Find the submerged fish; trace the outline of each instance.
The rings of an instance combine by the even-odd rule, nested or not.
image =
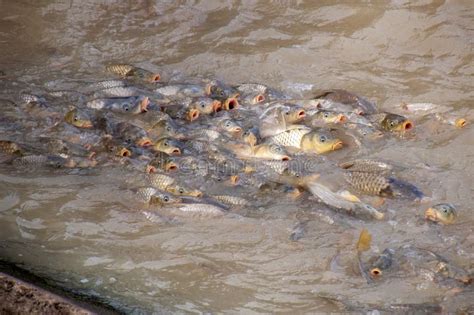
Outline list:
[[[111,98],[97,99],[87,102],[86,106],[90,108],[102,110],[109,110],[113,112],[125,114],[139,114],[145,112],[147,112],[147,108],[150,102],[148,97],[142,96],[133,96],[129,97],[119,97]]]
[[[2,152],[11,155],[21,155],[23,152],[20,146],[16,143],[12,141],[6,140],[0,140],[0,152]]]
[[[78,128],[92,128],[93,124],[88,114],[83,111],[76,108],[75,108],[66,113],[66,114],[64,118],[66,122]]]
[[[162,78],[158,73],[154,73],[150,71],[141,68],[126,64],[116,64],[114,65],[110,65],[105,68],[111,72],[127,78],[132,78],[141,80],[145,82],[152,83],[158,82]]]
[[[429,208],[425,211],[425,218],[428,220],[441,223],[444,224],[450,224],[454,223],[457,217],[457,213],[455,207],[451,204],[444,203],[440,203],[433,206]]]

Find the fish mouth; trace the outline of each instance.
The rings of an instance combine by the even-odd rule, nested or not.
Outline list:
[[[192,121],[196,120],[199,116],[199,111],[195,109],[190,109],[192,110],[189,110],[187,117],[188,120],[192,122]]]
[[[343,142],[339,140],[337,140],[333,145],[332,143],[331,150],[334,151],[340,149],[343,147]]]
[[[265,96],[263,94],[259,94],[254,97],[254,101],[256,104],[261,103],[265,101]]]
[[[160,74],[156,74],[158,73],[151,75],[150,80],[151,83],[157,82],[161,80],[161,78]]]
[[[403,122],[402,126],[402,130],[406,131],[411,129],[415,126],[414,125],[410,120],[406,120],[408,121]]]
[[[238,127],[233,127],[231,130],[232,133],[236,133],[237,134],[241,132],[242,132],[242,128],[237,126]]]
[[[147,112],[148,110],[148,106],[150,103],[149,99],[150,98],[146,97],[140,102],[140,108],[141,112]]]
[[[378,268],[374,268],[370,269],[370,274],[374,277],[380,277],[382,274],[382,270]]]
[[[237,184],[239,180],[239,176],[237,175],[233,175],[229,177],[231,178],[229,179],[231,184],[233,185],[237,185]]]
[[[304,110],[301,110],[297,112],[297,117],[298,119],[302,119],[305,118],[306,115]]]
[[[463,118],[459,118],[455,120],[454,125],[459,128],[464,128],[466,126],[467,122],[467,120]]]
[[[283,161],[289,161],[292,159],[288,156],[284,156],[280,159]]]
[[[157,171],[155,167],[151,165],[147,165],[146,170],[145,169],[146,173],[150,174],[151,173],[156,173],[156,171]]]
[[[425,219],[435,222],[441,221],[437,214],[437,212],[434,208],[430,207],[425,212]]]
[[[125,157],[130,157],[131,155],[131,154],[130,150],[126,149],[127,148],[123,148],[118,152],[118,156]]]
[[[168,171],[174,171],[178,170],[178,166],[174,162],[170,162],[165,165],[165,170]]]
[[[214,100],[212,104],[212,109],[214,113],[219,112],[222,108],[222,103],[220,101],[216,100]]]
[[[239,105],[238,101],[235,97],[231,97],[226,100],[224,104],[224,108],[227,110],[231,110],[236,109]]]
[[[175,148],[171,150],[170,154],[173,155],[181,155],[181,150],[179,148]]]
[[[143,138],[139,140],[138,140],[136,144],[141,147],[147,147],[152,145],[152,143],[151,139],[150,139],[146,137],[144,138]]]
[[[209,96],[210,94],[211,96],[211,92],[212,84],[207,84],[205,87],[205,95]]]
[[[337,123],[341,123],[342,124],[346,122],[347,122],[347,117],[345,115],[341,114],[339,114],[336,118],[335,122]]]

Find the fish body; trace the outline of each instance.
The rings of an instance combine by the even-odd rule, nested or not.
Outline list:
[[[78,128],[92,128],[93,124],[88,114],[82,110],[80,110],[76,108],[75,108],[66,113],[66,114],[64,118],[66,122]]]
[[[13,160],[12,164],[18,168],[41,167],[59,168],[68,167],[74,167],[71,160],[67,158],[57,155],[28,155],[19,157]]]
[[[132,96],[130,97],[119,97],[111,98],[97,99],[87,102],[86,106],[93,109],[104,110],[109,110],[113,112],[125,114],[139,114],[147,111],[147,108],[150,102],[148,97],[142,96]]]
[[[301,127],[303,128],[298,128],[287,130],[283,132],[269,138],[269,141],[276,144],[283,146],[288,146],[292,147],[301,148],[301,144],[303,137],[307,134],[311,132],[311,129],[306,127]]]
[[[108,71],[119,75],[126,78],[131,78],[140,80],[144,82],[150,83],[154,83],[159,81],[161,77],[158,73],[154,73],[150,71],[131,65],[125,64],[117,64],[113,65],[110,65],[106,67]]]
[[[339,89],[335,89],[333,90],[325,91],[315,97],[315,99],[323,99],[342,104],[348,105],[362,114],[370,114],[378,112],[375,104],[360,96],[348,91]]]
[[[22,150],[20,146],[16,143],[12,141],[6,140],[0,140],[0,152],[11,155],[21,155],[23,151]]]

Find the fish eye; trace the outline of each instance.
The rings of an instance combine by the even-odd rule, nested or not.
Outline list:
[[[126,103],[123,107],[123,108],[125,111],[129,111],[129,105],[127,104]]]
[[[75,115],[73,119],[76,123],[78,121],[78,117],[76,116]]]
[[[329,113],[325,112],[324,114],[324,118],[328,118],[329,117]]]
[[[200,104],[201,108],[205,108],[205,103],[204,102],[200,102]]]
[[[183,188],[179,188],[178,192],[181,194],[184,194],[184,189]]]
[[[225,125],[226,127],[230,127],[231,125],[231,121],[226,121]]]
[[[394,121],[390,121],[390,126],[393,127],[394,127],[395,123]]]
[[[322,142],[323,143],[327,141],[327,137],[323,135],[321,136],[320,137],[320,142]]]
[[[164,146],[168,146],[169,144],[167,140],[166,139],[163,143]]]
[[[285,115],[289,115],[290,113],[289,109],[288,111],[285,111]]]
[[[224,91],[222,90],[219,91],[219,96],[223,97],[224,95]]]
[[[170,130],[171,132],[171,127],[169,126],[168,126],[164,129],[169,132]]]
[[[133,141],[129,138],[125,140],[126,142],[130,144],[130,143]]]
[[[170,198],[168,198],[170,197],[166,195],[163,197],[163,201],[166,202],[168,202]]]

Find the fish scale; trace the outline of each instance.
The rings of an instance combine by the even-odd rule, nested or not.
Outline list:
[[[272,137],[271,136],[271,141],[276,144],[278,144],[284,146],[288,146],[295,147],[299,148],[301,144],[301,141],[304,135],[308,134],[311,130],[309,129],[291,129],[293,130],[288,130],[276,135]]]
[[[153,186],[154,187],[161,189],[165,189],[176,181],[175,180],[174,178],[163,174],[159,174],[153,173],[154,174],[149,174],[147,179],[149,184]]]
[[[346,181],[355,188],[365,193],[377,195],[390,194],[390,184],[387,178],[376,173],[364,172],[350,172],[344,174]]]

